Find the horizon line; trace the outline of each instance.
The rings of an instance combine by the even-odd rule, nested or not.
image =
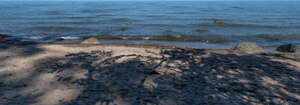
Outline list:
[[[300,0],[0,0],[1,1],[300,1]]]

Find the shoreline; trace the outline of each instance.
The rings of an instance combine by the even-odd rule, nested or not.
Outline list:
[[[17,37],[9,35],[9,37],[5,37],[4,39],[0,39],[2,40],[22,42],[29,43],[51,44],[79,44],[84,40],[91,37],[96,38],[100,41],[101,44],[123,45],[145,45],[150,46],[148,45],[159,46],[167,46],[171,47],[188,48],[208,49],[231,49],[239,43],[244,41],[231,42],[221,43],[215,43],[199,41],[180,41],[156,40],[151,40],[127,39],[118,39],[104,38],[104,39],[100,36],[96,36],[76,37],[59,37],[61,38],[55,40],[45,41],[34,39],[29,39]],[[268,46],[264,45],[266,46],[262,46],[266,51],[271,52],[276,52],[276,47],[280,46],[278,45]],[[6,36],[6,34],[0,34],[0,36]],[[251,42],[253,41],[248,41]]]
[[[9,40],[13,40],[26,42],[45,43],[80,43],[84,40],[91,37],[96,38],[102,43],[105,44],[128,44],[147,45],[170,46],[180,47],[185,48],[189,48],[212,49],[232,49],[238,44],[242,42],[248,42],[255,43],[264,48],[266,51],[271,52],[276,52],[276,47],[286,44],[291,44],[300,45],[300,43],[295,36],[295,40],[278,40],[284,37],[284,35],[260,35],[257,40],[252,39],[246,40],[247,38],[246,37],[250,37],[252,36],[247,36],[244,38],[240,40],[238,40],[232,41],[235,39],[224,39],[225,36],[221,36],[224,38],[219,38],[216,36],[211,36],[213,37],[217,37],[216,39],[208,38],[210,39],[204,38],[208,36],[201,36],[197,38],[193,39],[191,35],[187,39],[183,38],[186,36],[180,36],[182,35],[177,36],[172,35],[156,36],[150,37],[152,36],[123,36],[125,35],[117,36],[109,36],[111,35],[105,36],[63,36],[57,37],[27,36],[15,36],[9,35],[8,39],[6,34],[0,34],[0,36]],[[258,39],[261,38],[266,38],[264,42],[263,39]]]

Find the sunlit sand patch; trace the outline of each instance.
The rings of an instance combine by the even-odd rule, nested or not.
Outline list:
[[[152,90],[158,87],[158,85],[155,81],[155,79],[159,76],[149,76],[151,77],[147,77],[144,81],[144,84],[143,84],[145,88],[149,89],[150,91],[154,91]]]
[[[261,77],[263,83],[266,87],[271,86],[283,86],[281,83],[269,77]]]
[[[55,89],[53,90],[47,91],[46,93],[37,99],[37,103],[33,104],[36,105],[59,105],[63,102],[67,102],[71,100],[76,98],[80,93],[80,90],[76,89]]]

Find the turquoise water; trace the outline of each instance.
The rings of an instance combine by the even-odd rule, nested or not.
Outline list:
[[[230,43],[244,41],[252,41],[264,45],[277,45],[285,43],[300,43],[300,2],[210,2],[122,2],[34,2],[18,2],[0,2],[0,34],[8,34],[26,39],[45,41],[58,41],[59,38],[67,36],[73,37],[96,36],[108,36],[107,39],[113,38],[114,39],[128,39],[129,36],[136,40],[148,40],[190,42],[199,42]],[[223,20],[223,24],[214,24],[215,19]]]

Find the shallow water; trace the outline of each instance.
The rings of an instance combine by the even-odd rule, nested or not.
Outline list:
[[[163,40],[179,41],[184,42],[191,43],[191,41],[206,42],[234,43],[242,41],[250,41],[258,43],[262,45],[269,46],[277,45],[285,43],[291,43],[300,44],[300,2],[223,2],[72,2],[68,2],[0,2],[0,33],[5,34],[10,34],[15,36],[34,40],[45,41],[57,41],[56,38],[64,36],[106,36],[135,37],[139,36],[143,37],[138,39],[145,39],[144,37],[156,37],[151,39],[165,38]],[[214,19],[219,19],[223,20],[224,24],[213,24]],[[173,37],[158,37],[156,36],[175,36]]]

